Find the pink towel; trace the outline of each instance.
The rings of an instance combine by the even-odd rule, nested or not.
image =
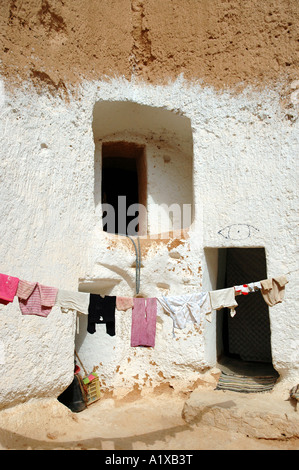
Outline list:
[[[52,307],[55,305],[58,289],[51,287],[45,286],[38,283],[20,280],[18,286],[16,294],[18,296],[20,308],[23,315],[30,315],[30,314],[42,316],[47,317],[51,311]]]
[[[12,302],[16,294],[17,289],[19,281],[19,279],[18,278],[3,274],[0,274],[0,303],[6,305],[11,302]]]
[[[139,346],[143,346],[154,347],[155,345],[156,324],[157,306],[157,302],[156,298],[150,298],[146,299],[142,298],[134,298],[134,305],[132,311],[131,339],[131,346],[134,347]]]

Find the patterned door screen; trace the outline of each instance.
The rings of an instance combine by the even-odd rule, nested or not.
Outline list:
[[[225,313],[227,321],[227,336],[226,341],[229,354],[239,355],[242,360],[249,361],[272,362],[271,349],[271,336],[269,314],[268,307],[263,298],[260,291],[259,291],[236,297],[238,305],[235,316],[231,317],[228,312]],[[226,286],[229,287],[246,283],[267,279],[266,261],[264,248],[227,248],[226,273]]]

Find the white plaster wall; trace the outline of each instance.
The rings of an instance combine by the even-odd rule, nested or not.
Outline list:
[[[113,241],[101,231],[101,222],[95,209],[94,190],[94,169],[93,110],[96,102],[125,100],[178,112],[191,119],[194,157],[193,187],[195,216],[188,238],[177,247],[170,243],[153,243],[142,260],[141,279],[141,294],[149,296],[190,292],[211,286],[204,252],[205,247],[264,246],[266,250],[268,276],[290,273],[285,301],[270,309],[273,363],[284,381],[298,381],[298,330],[299,326],[297,285],[298,251],[296,240],[298,236],[297,194],[298,162],[298,120],[288,120],[279,102],[279,90],[267,90],[258,93],[248,89],[238,95],[217,92],[212,89],[190,84],[181,79],[167,86],[140,85],[120,79],[105,82],[86,82],[68,102],[46,95],[38,94],[28,85],[11,96],[2,87],[0,130],[1,134],[0,189],[2,216],[0,221],[2,238],[0,248],[1,272],[63,289],[81,290],[114,295],[133,295],[135,287],[134,250]],[[0,405],[6,406],[34,397],[58,395],[72,380],[74,343],[87,369],[98,366],[102,381],[108,387],[155,385],[164,382],[190,384],[216,362],[215,322],[191,326],[173,338],[170,317],[159,311],[155,349],[130,348],[130,314],[118,312],[116,319],[116,337],[110,338],[99,324],[96,334],[90,335],[84,331],[84,318],[80,318],[80,334],[75,338],[74,317],[61,314],[56,306],[47,318],[21,316],[16,298],[10,306],[0,306],[0,370],[1,376]],[[234,224],[243,224],[239,239],[225,238],[219,231]],[[244,223],[255,228],[246,233]]]

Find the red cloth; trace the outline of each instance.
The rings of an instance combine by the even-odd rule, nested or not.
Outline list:
[[[12,302],[16,294],[17,289],[19,281],[19,279],[18,278],[3,274],[0,274],[0,303],[6,305],[11,302]]]

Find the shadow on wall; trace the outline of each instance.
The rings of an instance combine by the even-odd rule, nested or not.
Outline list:
[[[100,101],[95,104],[93,112],[93,132],[95,141],[103,139],[110,135],[129,132],[138,135],[142,135],[148,138],[156,138],[162,142],[171,135],[173,139],[172,145],[176,146],[187,152],[192,152],[192,132],[190,119],[177,113],[161,108],[142,105],[132,102],[117,101],[113,102],[109,101]]]

